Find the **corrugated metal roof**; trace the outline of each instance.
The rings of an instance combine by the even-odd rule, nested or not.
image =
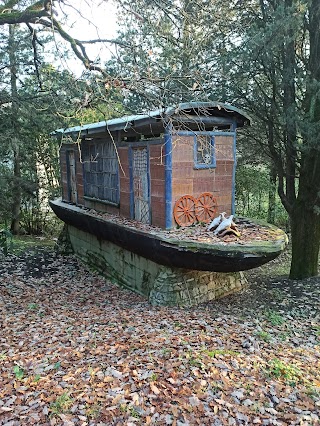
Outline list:
[[[170,116],[182,114],[187,111],[190,110],[208,111],[213,109],[217,110],[218,115],[227,117],[228,115],[234,116],[244,123],[245,122],[250,123],[250,117],[243,111],[231,105],[218,102],[191,102],[187,103],[183,103],[170,107],[151,111],[145,114],[140,114],[122,117],[85,125],[72,127],[65,129],[58,129],[50,134],[57,136],[67,135],[77,137],[110,131],[123,130],[127,128],[139,127],[144,124],[152,124],[158,119],[162,119],[164,123]],[[199,116],[202,114],[196,114]]]

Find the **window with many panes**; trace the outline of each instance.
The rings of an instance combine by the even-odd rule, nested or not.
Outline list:
[[[205,168],[216,167],[215,149],[214,140],[214,136],[206,134],[196,134],[195,137],[194,148],[194,152],[195,168]]]
[[[82,144],[82,153],[84,176],[84,196],[90,198],[97,199],[106,202],[117,204],[119,203],[119,168],[116,150],[112,141],[84,141]]]

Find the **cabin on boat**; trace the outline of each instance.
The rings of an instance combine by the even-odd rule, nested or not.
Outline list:
[[[140,115],[130,116],[56,131],[52,133],[61,140],[60,158],[61,164],[62,200],[51,200],[50,204],[54,212],[67,226],[67,238],[75,254],[82,260],[117,284],[147,297],[151,304],[189,306],[204,302],[239,291],[246,283],[241,271],[258,266],[274,258],[281,253],[286,244],[285,235],[279,230],[264,231],[270,234],[270,241],[241,241],[228,244],[211,235],[196,240],[192,239],[193,229],[174,228],[186,227],[199,223],[207,223],[224,210],[227,214],[234,213],[235,206],[236,130],[249,122],[249,118],[235,107],[217,102],[204,103],[190,102]],[[200,226],[197,230],[207,228]]]
[[[217,102],[190,102],[167,108],[136,115],[65,129],[56,130],[53,134],[62,140],[60,154],[62,189],[62,201],[87,208],[120,216],[165,229],[170,229],[181,226],[189,226],[198,222],[208,222],[220,212],[224,211],[228,214],[234,214],[235,207],[236,129],[249,122],[249,118],[241,111],[233,106]]]

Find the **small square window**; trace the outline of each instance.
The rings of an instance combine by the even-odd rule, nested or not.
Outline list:
[[[206,134],[197,134],[195,137],[195,144],[194,148],[195,154],[195,168],[207,168],[216,167],[215,154],[214,137]]]

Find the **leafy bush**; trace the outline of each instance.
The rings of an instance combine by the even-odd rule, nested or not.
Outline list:
[[[268,220],[268,212],[269,208],[274,208],[275,223],[279,226],[286,227],[288,222],[288,216],[277,194],[274,194],[275,198],[275,206],[270,205],[269,195],[270,191],[275,191],[275,189],[270,181],[269,171],[266,167],[249,165],[238,165],[236,173],[236,211],[238,215],[243,216],[266,220]]]
[[[5,228],[0,230],[0,249],[6,257],[8,254],[8,252],[12,244],[12,235],[10,231],[7,229]]]

